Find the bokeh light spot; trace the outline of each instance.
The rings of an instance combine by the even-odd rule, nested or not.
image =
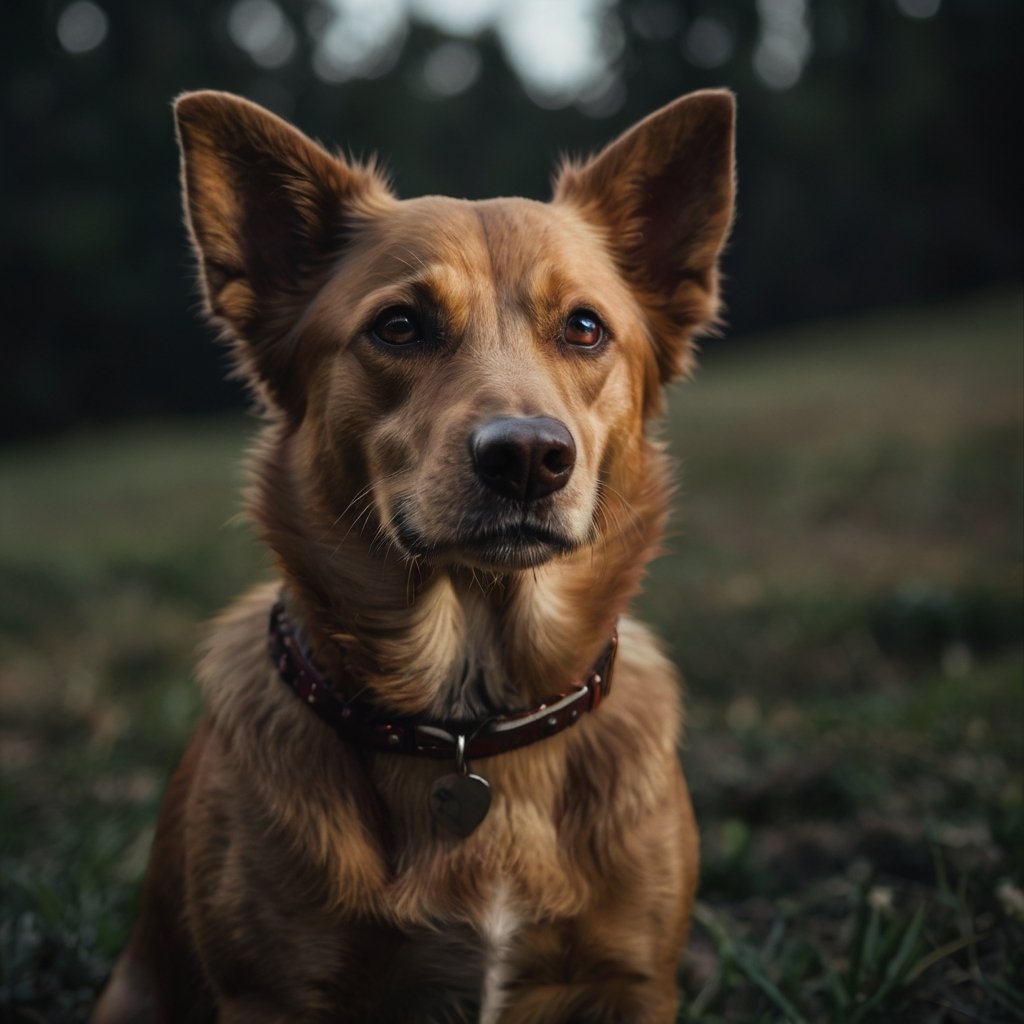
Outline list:
[[[68,53],[81,54],[94,50],[102,44],[108,34],[108,18],[104,11],[91,0],[76,0],[62,11],[56,25],[56,33],[60,44]]]
[[[753,56],[754,70],[768,88],[783,90],[790,88],[798,82],[812,49],[812,40],[807,20],[808,16],[806,0],[758,0],[757,5],[761,26],[760,37]]]
[[[901,13],[911,18],[922,19],[930,18],[937,14],[941,5],[941,0],[897,0],[897,6]]]
[[[501,0],[430,0],[409,0],[409,7],[413,14],[437,26],[443,31],[452,35],[469,36],[476,35],[495,21]]]
[[[713,69],[725,65],[732,55],[734,48],[734,39],[731,30],[719,19],[708,16],[701,16],[694,19],[686,33],[684,49],[689,62],[698,68]]]
[[[248,54],[255,63],[266,68],[277,68],[286,63],[295,51],[296,40],[294,31],[278,6],[271,0],[240,0],[231,9],[228,19],[228,31],[234,43]]]
[[[405,9],[401,0],[328,0],[323,7],[328,16],[317,32],[317,44],[313,60],[314,73],[325,82],[340,83],[355,78],[373,78],[387,73],[397,62],[401,54],[406,32]]]
[[[449,42],[438,46],[427,56],[423,68],[424,79],[429,89],[439,96],[448,97],[458,95],[470,87],[477,79],[481,70],[481,56],[476,48],[465,43]]]

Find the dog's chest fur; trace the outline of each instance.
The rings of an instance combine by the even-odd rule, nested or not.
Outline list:
[[[496,1024],[505,1002],[505,987],[511,976],[511,953],[520,924],[520,918],[511,902],[507,890],[499,887],[493,897],[484,919],[484,935],[486,954],[480,1015],[480,1024]]]
[[[387,986],[398,993],[415,991],[414,999],[398,994],[393,996],[393,1004],[379,1007],[379,1011],[390,1015],[390,1019],[406,1021],[414,1019],[476,1022],[480,1024],[498,1024],[508,999],[509,985],[515,981],[515,945],[522,923],[504,887],[497,886],[477,928],[453,923],[415,933],[407,939],[405,948],[396,958],[401,974],[387,980]]]
[[[324,963],[340,957],[346,985],[372,967],[359,967],[364,940],[345,937],[351,920],[379,921],[399,990],[426,976],[446,979],[442,988],[498,1020],[508,984],[531,972],[553,940],[543,922],[569,921],[600,900],[628,901],[637,843],[677,844],[678,818],[658,816],[674,798],[679,701],[673,672],[638,623],[621,621],[622,652],[616,671],[616,693],[593,718],[542,744],[478,763],[495,791],[491,813],[468,840],[455,840],[438,831],[426,803],[431,780],[451,766],[376,754],[362,761],[301,705],[267,665],[259,646],[274,593],[270,587],[258,590],[219,621],[200,671],[216,736],[235,737],[229,749],[215,741],[197,802],[228,816],[228,821],[198,818],[198,829],[225,829],[235,836],[236,850],[206,857],[203,876],[218,879],[229,863],[241,891],[266,891],[268,873],[280,888],[272,902],[289,907],[308,903],[311,885],[321,908],[298,931],[325,935]],[[218,923],[248,914],[232,902],[236,888],[224,893],[214,884],[203,909]],[[271,930],[284,934],[293,926],[283,918]],[[280,758],[281,747],[302,755]]]

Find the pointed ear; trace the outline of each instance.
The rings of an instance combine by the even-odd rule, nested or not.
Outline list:
[[[629,279],[650,316],[656,358],[662,382],[684,369],[690,338],[696,330],[713,322],[718,312],[718,260],[731,226],[734,196],[734,96],[725,90],[695,92],[666,106],[634,126],[587,163],[563,167],[555,184],[555,201],[569,203],[603,231],[624,275]]]
[[[342,249],[347,219],[386,200],[387,188],[371,168],[354,167],[331,155],[275,115],[248,101],[226,93],[206,91],[183,94],[174,105],[182,164],[182,185],[186,221],[198,259],[207,312],[234,339],[239,371],[253,384],[286,408],[296,400],[291,334],[301,313]]]

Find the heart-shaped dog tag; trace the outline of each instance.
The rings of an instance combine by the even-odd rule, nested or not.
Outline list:
[[[436,821],[461,838],[469,836],[479,825],[487,815],[491,802],[491,790],[487,780],[473,773],[461,774],[448,774],[437,779],[432,786],[430,796],[430,809]]]

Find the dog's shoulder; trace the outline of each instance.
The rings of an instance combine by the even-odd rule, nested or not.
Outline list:
[[[272,670],[267,639],[270,612],[278,592],[278,584],[263,584],[252,589],[213,620],[208,629],[197,673],[208,709],[215,722],[232,730],[232,721],[246,707],[251,708],[254,701],[261,703],[269,696],[272,700],[280,696],[266,684]]]
[[[616,658],[612,697],[601,711],[617,709],[617,713],[627,719],[640,736],[666,750],[675,751],[683,722],[683,683],[678,669],[666,654],[660,641],[646,625],[625,615],[618,623],[619,642]]]

